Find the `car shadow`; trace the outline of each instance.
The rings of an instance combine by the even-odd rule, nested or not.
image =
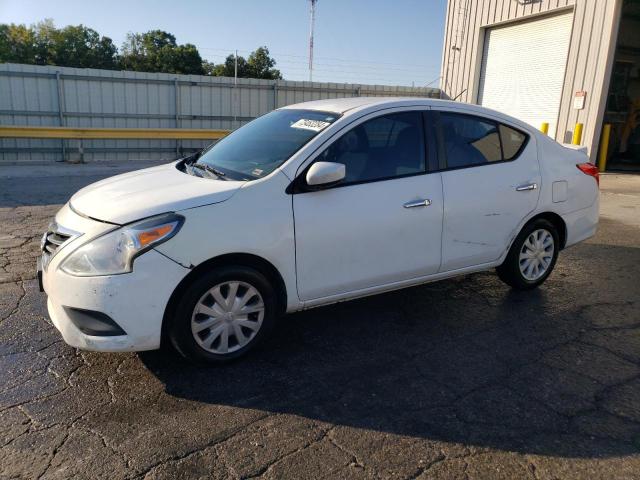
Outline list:
[[[562,270],[541,289],[520,293],[504,287],[493,273],[482,273],[295,314],[282,319],[272,337],[247,358],[221,367],[195,366],[166,351],[139,354],[146,367],[163,383],[167,394],[200,402],[295,415],[341,425],[427,439],[521,452],[572,457],[597,457],[637,453],[640,426],[614,407],[619,388],[628,388],[624,398],[632,398],[630,409],[638,409],[640,389],[637,364],[613,353],[611,346],[602,346],[592,319],[599,316],[599,303],[585,304],[564,286]]]

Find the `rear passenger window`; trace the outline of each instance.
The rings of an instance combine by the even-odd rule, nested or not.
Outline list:
[[[363,123],[347,132],[317,157],[318,161],[336,162],[344,164],[346,168],[346,176],[341,185],[426,173],[425,151],[423,139],[422,114],[417,111],[411,111],[380,116]]]
[[[504,160],[511,160],[518,154],[526,139],[526,135],[505,125],[501,124],[499,127],[503,150]]]
[[[440,123],[442,131],[442,139],[447,168],[457,168],[473,166],[514,159],[520,151],[526,140],[526,135],[516,130],[488,119],[463,114],[440,112]]]
[[[495,123],[470,116],[446,113],[440,115],[444,145],[448,168],[457,168],[467,166],[478,165],[502,160],[499,132]]]

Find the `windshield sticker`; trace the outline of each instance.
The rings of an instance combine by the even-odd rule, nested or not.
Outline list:
[[[291,125],[291,128],[302,129],[318,132],[330,124],[329,122],[319,121],[321,120],[300,119]]]
[[[263,170],[261,169],[256,168],[250,173],[255,176],[260,176],[263,172]]]

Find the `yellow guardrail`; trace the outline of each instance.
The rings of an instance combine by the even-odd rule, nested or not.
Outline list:
[[[199,129],[164,128],[91,128],[57,127],[17,126],[0,126],[0,138],[38,138],[61,139],[185,139],[220,139],[228,134],[231,130]]]

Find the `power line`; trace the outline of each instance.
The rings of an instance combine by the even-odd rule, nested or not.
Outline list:
[[[354,65],[344,66],[335,64],[315,63],[314,70],[339,73],[349,73],[357,75],[367,75],[374,73],[378,75],[410,77],[425,77],[433,75],[435,69],[395,69]],[[284,60],[286,61],[279,62],[276,66],[281,69],[289,71],[299,71],[301,70],[308,71],[307,65],[303,62]],[[215,61],[220,57],[221,61],[225,57],[216,55],[209,57]]]
[[[422,65],[406,64],[394,64],[386,62],[372,63],[366,63],[345,59],[334,59],[334,61],[347,63],[313,62],[313,74],[317,80],[326,83],[370,83],[375,82],[385,84],[399,85],[403,84],[407,86],[413,82],[425,85],[425,78],[431,77],[440,67]],[[272,54],[276,55],[290,57],[277,60],[276,66],[292,80],[292,76],[298,81],[302,80],[309,71],[309,66],[302,55],[284,54]],[[235,52],[231,52],[225,55],[230,50],[219,48],[205,47],[201,49],[220,53],[211,53],[206,56],[211,60],[224,62],[229,55],[233,56]],[[401,65],[405,68],[396,68],[392,65]],[[427,87],[440,77],[426,84]],[[238,50],[238,52],[249,52],[246,50]],[[333,57],[316,57],[328,59]]]
[[[346,62],[352,64],[354,63],[362,65],[381,66],[379,65],[406,67],[407,63],[396,63],[382,62],[374,60],[358,60],[342,58],[314,56],[314,60],[329,60],[341,62]],[[305,59],[308,57],[302,55],[297,55],[288,53],[276,52],[269,52],[274,57],[278,56],[283,57],[291,57]],[[229,52],[231,55],[235,49],[206,47],[198,47],[198,50],[210,50],[224,52]],[[431,68],[439,68],[439,65],[433,64],[431,65],[411,63],[416,67]],[[246,50],[238,49],[238,52],[243,53],[252,53],[252,50]],[[301,61],[301,63],[306,63],[305,61]]]
[[[374,73],[376,72],[362,72],[327,70],[314,68],[314,79],[318,81],[337,83],[367,83],[376,82],[395,85],[404,85],[408,86],[413,82],[425,85],[425,78],[430,78],[423,74],[418,74],[410,76],[398,76],[393,74],[385,75],[384,72]],[[285,80],[293,80],[298,81],[303,80],[307,80],[308,70],[306,67],[288,67],[282,70],[285,75]]]
[[[405,77],[425,77],[433,75],[433,72],[407,69],[387,71],[387,69],[375,68],[365,68],[356,66],[348,69],[340,66],[327,64],[316,64],[315,71],[339,74],[366,75],[376,74],[378,76],[392,77],[396,78]],[[281,70],[292,71],[308,71],[308,67],[302,62],[285,62],[277,65]]]

